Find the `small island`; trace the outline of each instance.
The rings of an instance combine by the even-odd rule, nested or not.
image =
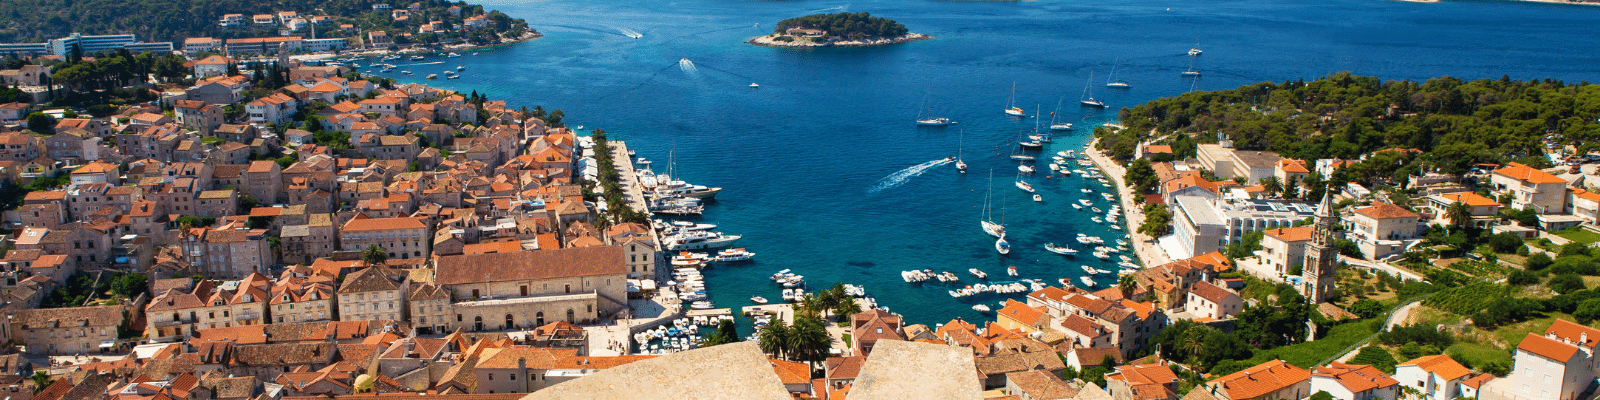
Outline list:
[[[749,39],[748,43],[762,46],[777,47],[849,47],[880,46],[928,39],[932,36],[909,32],[905,26],[890,19],[871,16],[868,12],[845,13],[819,14],[787,19],[780,21],[772,34]]]

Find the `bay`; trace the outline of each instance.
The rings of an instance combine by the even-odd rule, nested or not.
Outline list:
[[[1034,121],[1001,114],[1014,83],[1019,107],[1048,115],[1062,99],[1061,117],[1080,126],[1073,134],[1058,136],[1045,153],[1082,148],[1092,127],[1115,117],[1115,109],[1191,90],[1225,89],[1262,81],[1309,80],[1340,71],[1385,78],[1422,80],[1434,77],[1592,80],[1600,70],[1593,51],[1599,44],[1600,7],[1471,0],[1428,4],[1369,0],[1294,1],[1274,0],[1143,1],[787,1],[661,0],[605,2],[552,0],[485,4],[527,21],[546,37],[448,60],[443,64],[409,66],[418,75],[389,77],[486,95],[513,105],[564,110],[567,124],[603,129],[664,171],[670,154],[677,160],[677,174],[689,182],[726,188],[700,220],[719,224],[721,231],[744,236],[738,245],[757,253],[756,261],[706,271],[711,298],[721,307],[742,307],[755,294],[779,300],[779,288],[766,277],[785,268],[805,276],[814,289],[837,282],[861,284],[884,305],[915,323],[989,319],[969,309],[976,302],[996,307],[1001,297],[952,300],[943,284],[908,285],[900,280],[901,269],[953,270],[971,285],[970,267],[988,272],[992,281],[1006,281],[1005,267],[1015,265],[1023,278],[1077,278],[1085,265],[1114,270],[1114,266],[1086,254],[1074,260],[1043,251],[1045,242],[1069,243],[1080,232],[1112,239],[1125,237],[1068,205],[1100,185],[1077,178],[1029,177],[1046,201],[1036,204],[1013,186],[1017,163],[1007,158],[1019,133],[1032,130]],[[773,49],[744,44],[786,17],[839,11],[866,12],[896,20],[935,39],[884,47],[837,49]],[[1014,251],[1002,258],[978,225],[990,170],[996,199],[1003,207]],[[957,154],[960,132],[966,132],[962,152],[972,171],[964,176],[945,164],[893,183],[883,179],[907,168]],[[959,124],[938,129],[912,125],[927,96],[926,113],[955,119]],[[1111,110],[1081,108],[1076,102],[1092,72],[1091,89]],[[459,65],[467,67],[460,80],[428,81],[419,77]],[[1205,50],[1193,63],[1201,78],[1182,78],[1192,46]],[[1103,87],[1115,61],[1117,78],[1131,82],[1132,90]],[[1098,288],[1114,284],[1114,276],[1100,275]],[[1091,195],[1102,209],[1111,204]]]

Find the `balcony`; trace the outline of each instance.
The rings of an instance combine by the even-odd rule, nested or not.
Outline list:
[[[171,326],[184,325],[197,323],[197,320],[192,318],[183,318],[181,319],[155,322],[154,326],[158,328],[171,327]]]

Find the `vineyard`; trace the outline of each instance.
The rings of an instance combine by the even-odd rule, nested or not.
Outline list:
[[[1423,305],[1435,308],[1459,315],[1465,316],[1474,314],[1487,308],[1490,302],[1504,294],[1505,287],[1487,283],[1474,283],[1459,287],[1441,290],[1423,302]]]

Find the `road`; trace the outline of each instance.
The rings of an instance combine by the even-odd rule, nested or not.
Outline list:
[[[1371,261],[1340,255],[1339,259],[1348,265],[1387,272],[1403,280],[1425,281],[1425,278],[1402,268],[1396,267],[1387,263]]]
[[[1142,206],[1136,203],[1136,196],[1141,196],[1128,187],[1123,180],[1125,169],[1105,156],[1102,152],[1093,149],[1099,139],[1095,139],[1083,152],[1089,155],[1090,159],[1111,179],[1119,194],[1119,199],[1126,216],[1125,226],[1135,251],[1145,268],[1165,264],[1171,261],[1165,252],[1160,248],[1155,239],[1147,235],[1137,232],[1137,228],[1143,223],[1145,218],[1142,212]]]

